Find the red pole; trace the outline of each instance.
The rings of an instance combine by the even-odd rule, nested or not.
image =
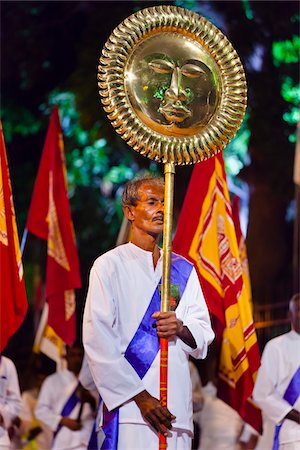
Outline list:
[[[160,338],[160,399],[161,405],[167,407],[167,395],[168,373],[168,339],[164,338]],[[159,450],[163,450],[167,449],[167,439],[164,435],[160,433],[159,436]]]

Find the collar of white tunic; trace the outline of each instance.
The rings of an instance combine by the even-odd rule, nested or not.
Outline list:
[[[151,268],[152,272],[159,273],[161,272],[162,258],[162,252],[161,248],[159,248],[160,252],[160,257],[157,263],[155,270],[154,271],[152,251],[149,251],[145,250],[139,247],[131,242],[129,242],[126,247],[127,251],[128,250],[132,257],[137,258],[141,264],[144,264],[147,269]]]
[[[300,334],[293,330],[292,329],[289,333],[290,338],[294,340],[300,340]]]

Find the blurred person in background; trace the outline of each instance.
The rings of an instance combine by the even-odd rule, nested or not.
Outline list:
[[[37,419],[34,412],[42,383],[49,374],[49,369],[47,370],[42,363],[41,354],[34,354],[30,366],[31,384],[30,388],[23,391],[22,394],[22,407],[19,418],[20,419],[18,435],[19,435],[19,444],[23,450],[50,450],[52,439],[52,432],[46,425]]]
[[[273,450],[300,450],[300,293],[296,293],[290,300],[289,305],[289,314],[291,322],[291,331],[285,333],[270,340],[266,345],[263,352],[261,365],[259,369],[253,393],[254,400],[262,410],[265,416],[276,425],[274,436]]]
[[[22,403],[18,376],[16,368],[12,360],[0,354],[0,450],[7,450],[11,448],[11,440],[13,437],[14,429],[13,422],[20,412]]]
[[[56,450],[86,450],[90,439],[94,422],[96,410],[96,403],[95,399],[81,384],[78,377],[81,369],[83,357],[83,348],[81,344],[77,342],[71,346],[67,346],[66,351],[67,368],[59,371],[47,377],[44,381],[42,385],[35,410],[35,414],[38,420],[45,424],[52,432],[52,440],[51,449]]]

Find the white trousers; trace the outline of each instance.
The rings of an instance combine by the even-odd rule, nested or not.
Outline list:
[[[158,434],[155,432],[148,426],[141,424],[123,424],[119,424],[118,450],[158,450],[159,444]],[[167,438],[167,450],[191,450],[192,433],[186,430],[178,429],[173,428],[169,433],[170,437]]]

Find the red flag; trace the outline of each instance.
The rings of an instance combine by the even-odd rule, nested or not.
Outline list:
[[[0,352],[5,348],[8,340],[18,329],[22,323],[26,314],[28,306],[26,295],[22,263],[15,215],[9,171],[4,139],[1,121],[0,124],[0,131],[1,135],[0,140],[0,160],[1,164],[0,173],[0,265],[1,269],[0,284]]]
[[[74,289],[81,287],[79,264],[68,196],[63,140],[57,107],[54,107],[52,113],[34,189],[27,220],[27,228],[30,232],[47,241],[46,297],[49,307],[48,323],[65,343],[70,344],[74,343],[76,332],[75,301],[75,294]]]
[[[218,373],[219,377],[218,396],[236,410],[243,419],[259,431],[261,427],[261,413],[253,404],[248,401],[252,393],[256,373],[260,364],[260,359],[256,335],[248,293],[244,279],[230,201],[222,152],[214,157],[194,167],[179,219],[173,243],[173,250],[189,259],[196,267],[209,310],[212,315],[220,357]]]

